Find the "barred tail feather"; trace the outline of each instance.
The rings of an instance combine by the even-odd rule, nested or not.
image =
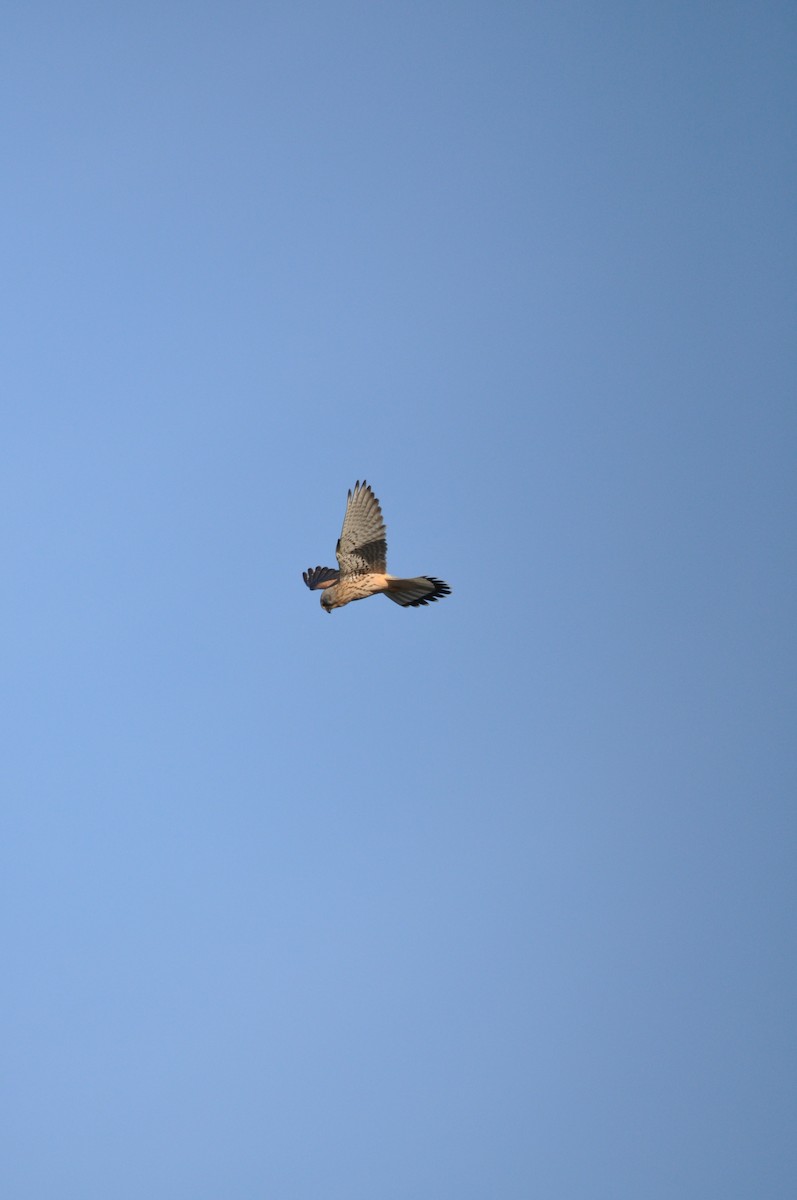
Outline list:
[[[389,578],[385,593],[390,600],[404,607],[410,606],[414,607],[423,606],[450,594],[451,590],[448,584],[433,577],[418,577],[407,579]]]

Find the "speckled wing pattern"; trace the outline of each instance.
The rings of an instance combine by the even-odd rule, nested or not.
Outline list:
[[[353,576],[376,573],[385,574],[387,557],[386,531],[379,503],[368,484],[364,481],[356,483],[354,490],[348,492],[348,502],[341,533],[336,550],[341,580]]]

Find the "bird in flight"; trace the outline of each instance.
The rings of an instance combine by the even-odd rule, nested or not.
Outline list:
[[[448,584],[433,577],[396,578],[386,572],[386,531],[379,502],[364,479],[348,492],[348,501],[341,534],[336,547],[338,570],[320,566],[303,571],[303,579],[309,589],[322,591],[321,606],[328,613],[353,601],[381,593],[403,607],[423,606],[450,594],[451,590]]]

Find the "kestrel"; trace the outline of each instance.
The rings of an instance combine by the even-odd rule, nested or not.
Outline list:
[[[450,594],[450,585],[433,577],[397,578],[386,573],[386,531],[379,502],[364,479],[348,492],[348,501],[341,534],[336,547],[336,555],[339,569],[318,566],[303,573],[304,582],[312,590],[322,590],[321,606],[328,613],[353,601],[381,593],[401,606],[422,606]]]

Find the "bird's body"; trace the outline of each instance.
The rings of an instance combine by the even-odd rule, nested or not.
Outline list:
[[[379,503],[365,480],[349,491],[346,513],[336,552],[339,569],[318,566],[303,573],[304,582],[312,590],[322,590],[321,605],[328,613],[353,601],[382,593],[401,606],[423,606],[451,593],[449,585],[432,577],[396,578],[386,572],[386,531]]]

